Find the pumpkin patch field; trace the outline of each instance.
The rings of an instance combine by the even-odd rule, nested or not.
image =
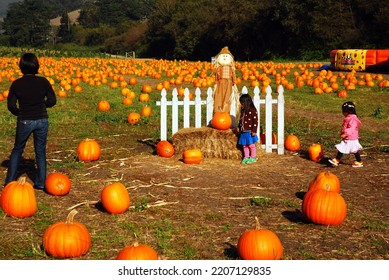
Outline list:
[[[256,163],[240,164],[241,160],[205,157],[201,147],[187,147],[184,153],[175,152],[168,133],[167,142],[160,143],[160,109],[156,104],[164,87],[170,98],[172,89],[177,88],[180,99],[186,87],[191,94],[199,87],[205,100],[207,88],[215,86],[211,62],[203,62],[107,58],[55,57],[40,55],[40,74],[50,81],[57,95],[57,105],[48,109],[50,123],[47,150],[48,175],[53,174],[48,186],[51,191],[32,190],[35,158],[32,137],[27,144],[20,167],[20,178],[0,196],[0,259],[21,259],[36,260],[59,259],[101,260],[128,259],[233,260],[255,258],[294,260],[380,260],[389,258],[389,77],[386,73],[347,72],[320,70],[321,62],[236,62],[237,87],[240,91],[245,85],[252,94],[254,85],[260,87],[262,99],[267,84],[275,91],[279,84],[285,87],[285,138],[293,134],[293,142],[287,142],[284,155],[258,149]],[[7,109],[8,86],[21,75],[17,65],[18,57],[0,57],[0,182],[4,182],[14,139],[16,118]],[[354,101],[358,116],[363,124],[359,130],[364,168],[353,168],[354,155],[344,155],[339,167],[331,167],[327,160],[335,156],[343,117],[340,106],[346,101]],[[23,202],[26,195],[37,202],[30,206]],[[66,238],[65,229],[74,232],[74,239]],[[22,203],[26,215],[15,214]],[[264,253],[258,244],[267,248]]]

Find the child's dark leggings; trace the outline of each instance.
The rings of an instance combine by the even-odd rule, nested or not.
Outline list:
[[[357,153],[354,153],[356,161],[361,162],[361,157],[359,152],[355,152]],[[344,154],[338,151],[337,156],[336,154],[336,159],[339,161],[343,155]]]

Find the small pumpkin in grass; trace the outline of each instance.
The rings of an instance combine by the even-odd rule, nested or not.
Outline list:
[[[141,120],[141,118],[140,114],[135,112],[131,112],[128,116],[128,122],[133,125],[135,125],[137,123]]]
[[[111,214],[120,214],[124,212],[129,208],[130,204],[130,196],[126,188],[121,182],[115,182],[106,186],[105,186],[101,192],[101,202],[106,211]]]
[[[29,217],[35,214],[37,210],[37,206],[35,194],[33,187],[30,183],[26,182],[26,177],[21,177],[16,181],[12,181],[7,184],[3,189],[0,195],[0,205],[5,213],[10,216],[14,217],[21,218]]]
[[[229,113],[225,112],[215,112],[211,121],[211,124],[213,128],[220,130],[226,130],[230,128],[232,124],[232,119]]]
[[[141,93],[139,96],[139,101],[142,102],[146,102],[150,101],[150,95],[147,93]]]
[[[309,186],[308,191],[309,191],[321,188],[321,189],[325,189],[329,191],[336,191],[334,192],[340,193],[340,182],[338,176],[337,176],[329,171],[325,171],[318,173],[314,179],[311,182]]]
[[[282,258],[283,254],[283,248],[280,240],[274,232],[270,230],[261,228],[257,217],[255,217],[256,221],[256,225],[255,229],[247,230],[241,235],[238,241],[237,248],[240,258],[244,260],[278,260]]]
[[[130,77],[129,80],[129,84],[132,85],[136,85],[137,81],[138,80],[134,77]]]
[[[96,140],[88,138],[80,142],[76,149],[77,157],[82,161],[87,162],[97,160],[100,158],[101,152],[100,146],[97,142]]]
[[[64,174],[57,172],[53,172],[47,176],[45,183],[45,188],[48,193],[57,196],[62,196],[68,194],[70,190],[71,186],[71,182],[68,176]]]
[[[299,139],[296,135],[292,134],[290,134],[286,137],[285,141],[285,145],[284,143],[286,149],[290,151],[298,151],[300,148],[300,143]]]
[[[339,90],[337,94],[338,97],[341,98],[347,98],[348,96],[348,94],[346,90],[344,89],[340,90]]]
[[[261,132],[259,136],[261,144],[266,145],[266,131],[262,131],[264,132]],[[272,133],[272,144],[276,144],[277,142],[277,136],[273,131]]]
[[[152,248],[149,246],[145,244],[139,244],[136,240],[132,245],[124,247],[118,254],[116,258],[116,260],[158,260],[158,255],[156,251]]]
[[[203,159],[203,155],[200,149],[190,149],[184,151],[182,156],[183,158],[183,162],[187,164],[197,164],[201,163],[202,159]]]
[[[343,197],[338,193],[333,191],[329,191],[324,189],[315,189],[307,192],[303,199],[302,208],[302,212],[305,218],[316,224],[327,225],[337,225],[341,224],[344,220],[346,216],[347,212],[347,205]]]
[[[152,87],[149,85],[143,85],[141,91],[144,93],[151,93],[152,91]]]
[[[151,108],[152,107],[147,106],[143,106],[141,111],[141,115],[145,117],[149,117],[150,116],[152,111]]]
[[[43,236],[43,246],[47,254],[55,257],[66,258],[72,258],[81,256],[87,253],[91,246],[91,237],[89,231],[84,224],[74,221],[74,217],[77,213],[77,210],[73,209],[68,215],[65,222],[58,222],[53,224],[46,229]]]
[[[100,102],[99,100],[98,106],[98,110],[101,111],[108,111],[110,110],[110,106],[109,102],[105,100],[101,100]]]
[[[162,156],[160,157],[165,157],[169,158],[173,156],[175,151],[173,145],[169,142],[165,140],[162,140],[158,142],[156,146],[156,151],[157,155]]]
[[[122,100],[122,104],[128,106],[133,104],[133,99],[129,97],[124,97]]]
[[[308,153],[310,160],[314,161],[315,162],[320,162],[323,156],[323,150],[321,145],[316,143],[314,143],[308,147]]]

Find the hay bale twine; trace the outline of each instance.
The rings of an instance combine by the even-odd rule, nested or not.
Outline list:
[[[219,130],[209,127],[203,127],[199,128],[184,128],[175,133],[172,137],[171,140],[177,155],[189,149],[201,149],[204,158],[242,159],[242,150],[241,146],[237,144],[238,137],[232,129],[224,130]],[[257,150],[258,152],[260,148],[260,144],[256,142]]]

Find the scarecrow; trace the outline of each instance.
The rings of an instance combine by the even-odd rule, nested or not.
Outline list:
[[[214,113],[219,112],[226,112],[230,113],[231,108],[231,104],[233,100],[237,101],[239,97],[238,89],[235,84],[236,77],[235,74],[235,69],[234,60],[233,56],[228,49],[228,47],[224,47],[216,57],[214,68],[215,76],[215,85],[213,98],[214,102]]]

